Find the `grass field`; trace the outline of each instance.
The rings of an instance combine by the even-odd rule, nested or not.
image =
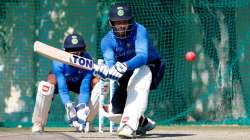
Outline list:
[[[138,137],[136,139],[144,139],[165,140],[250,140],[250,127],[236,126],[176,126],[162,127],[160,126],[155,129],[144,136]],[[93,140],[97,139],[101,140],[105,139],[109,140],[110,139],[112,140],[119,139],[115,133],[111,133],[107,132],[101,133],[96,132],[84,133],[74,132],[74,130],[70,128],[46,128],[44,133],[40,134],[31,134],[30,129],[24,128],[0,128],[0,140],[60,140],[81,140],[88,139]]]

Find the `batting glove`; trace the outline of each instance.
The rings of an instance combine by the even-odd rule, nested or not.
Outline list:
[[[94,76],[95,75],[103,79],[106,79],[109,71],[109,67],[107,65],[103,64],[99,65],[95,68]]]
[[[109,78],[113,80],[119,80],[124,74],[127,70],[128,69],[126,64],[124,63],[118,62],[112,67],[111,68],[108,73],[107,78]]]
[[[80,124],[78,129],[79,131],[83,131],[86,126],[87,117],[88,117],[90,111],[88,106],[85,105],[87,104],[82,103],[80,104],[78,104],[77,107],[77,115],[78,123]]]
[[[74,103],[70,102],[71,103],[67,103],[65,106],[67,117],[68,120],[70,125],[71,126],[75,127],[74,124],[76,121],[77,123],[77,114],[76,109]]]

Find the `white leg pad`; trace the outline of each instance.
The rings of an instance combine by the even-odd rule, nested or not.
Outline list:
[[[143,115],[146,109],[148,100],[148,94],[149,92],[152,79],[152,75],[151,71],[148,66],[145,65],[141,67],[136,69],[135,69],[132,75],[129,80],[127,88],[127,98],[125,107],[124,112],[122,116],[122,119],[120,123],[120,127],[121,127],[125,124],[129,125],[133,130],[137,130],[137,129],[139,122],[140,117]]]
[[[54,85],[53,85],[50,83],[45,81],[41,81],[38,86],[37,92],[35,105],[33,114],[32,119],[32,123],[35,125],[39,125],[43,127],[47,122],[48,114],[48,113],[50,109],[51,104],[54,91]]]

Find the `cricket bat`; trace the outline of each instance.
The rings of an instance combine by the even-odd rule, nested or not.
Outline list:
[[[98,66],[95,64],[94,64],[93,60],[89,59],[76,55],[69,53],[54,47],[48,45],[39,41],[35,41],[34,46],[34,52],[38,52],[37,53],[46,57],[50,59],[59,61],[66,64],[76,67],[87,70],[93,70],[97,68]]]

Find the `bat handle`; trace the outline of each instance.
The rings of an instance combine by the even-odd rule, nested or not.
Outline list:
[[[93,67],[94,71],[98,71],[100,67],[100,65],[104,64],[104,60],[102,59],[98,59],[98,60],[97,64],[99,65],[94,64]]]
[[[102,80],[102,77],[101,77],[95,72],[99,71],[100,67],[100,65],[104,64],[104,60],[102,59],[98,59],[98,65],[96,64],[93,65],[94,75],[95,75],[101,78]]]
[[[97,69],[98,71],[100,66],[96,64],[93,65],[93,69],[96,73]]]

